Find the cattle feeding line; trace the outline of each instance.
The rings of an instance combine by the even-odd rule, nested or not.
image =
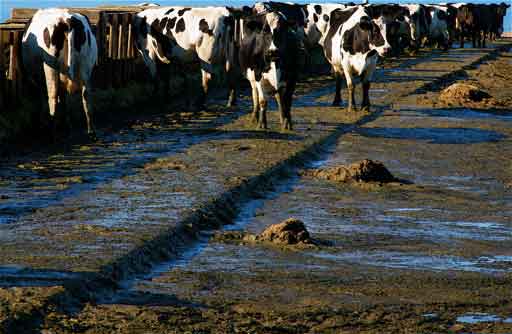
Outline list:
[[[213,68],[224,68],[230,92],[227,105],[232,106],[236,103],[236,88],[242,74],[251,84],[255,119],[259,118],[259,110],[265,110],[269,96],[275,96],[283,118],[289,122],[283,128],[291,128],[292,97],[298,75],[303,69],[312,50],[320,48],[326,61],[335,73],[336,91],[334,105],[340,105],[343,77],[347,83],[349,108],[354,104],[354,86],[356,81],[362,81],[363,94],[362,109],[370,109],[368,93],[378,58],[400,55],[407,49],[414,51],[425,46],[433,46],[446,50],[457,40],[463,45],[466,39],[472,42],[473,47],[485,47],[486,39],[494,40],[502,35],[504,18],[510,5],[504,3],[487,5],[466,3],[438,5],[357,4],[317,4],[301,5],[269,1],[256,4],[252,7],[196,7],[128,6],[85,8],[68,8],[69,15],[82,14],[88,19],[83,28],[69,26],[63,29],[64,37],[72,34],[81,38],[62,38],[64,45],[52,45],[59,40],[56,31],[58,23],[40,24],[39,38],[29,48],[72,50],[66,43],[87,47],[94,38],[97,42],[97,52],[70,52],[70,63],[87,63],[89,58],[98,57],[92,74],[81,73],[79,77],[64,65],[59,73],[68,76],[67,85],[70,91],[79,86],[88,86],[98,90],[124,87],[134,82],[140,84],[153,83],[155,92],[159,91],[161,82],[168,93],[170,80],[179,75],[187,82],[190,73],[177,70],[171,77],[169,70],[160,70],[166,66],[191,62],[198,65],[202,83],[202,89],[195,103],[200,110],[206,108],[210,80],[218,74]],[[30,28],[30,20],[39,10],[27,8],[15,8],[10,19],[4,24],[0,24],[0,110],[17,109],[28,94],[51,95],[48,101],[51,109],[55,108],[55,96],[63,93],[54,88],[38,91],[27,84],[29,76],[23,74],[29,65],[20,54],[29,40],[22,41],[22,32]],[[49,72],[39,76],[39,87],[48,86],[48,82],[55,82],[55,74]],[[296,36],[287,35],[281,25],[292,26]],[[84,102],[87,117],[92,116],[94,107]],[[58,65],[62,53],[57,52],[51,62]],[[30,73],[42,73],[44,65],[31,69]],[[83,39],[79,29],[89,31]],[[304,60],[297,59],[304,48]],[[93,125],[92,119],[87,125],[90,133]],[[262,118],[258,126],[266,127]],[[89,95],[82,92],[85,102]],[[185,93],[190,93],[192,89],[185,88]],[[281,20],[272,15],[277,13]]]

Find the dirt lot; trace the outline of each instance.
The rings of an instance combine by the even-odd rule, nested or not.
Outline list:
[[[76,146],[60,155],[23,157],[9,163],[0,180],[8,190],[2,203],[2,269],[0,276],[0,320],[5,331],[60,333],[512,333],[511,275],[512,209],[512,120],[511,53],[468,49],[429,53],[387,64],[379,71],[371,91],[374,107],[371,115],[330,107],[332,84],[325,76],[302,83],[294,109],[295,131],[288,133],[278,132],[277,114],[271,113],[271,131],[253,131],[246,115],[247,101],[235,114],[218,107],[209,113],[181,119],[163,115],[116,130],[100,144]],[[302,219],[317,244],[301,247],[248,243],[221,237],[225,231],[260,233],[265,227],[291,217]],[[316,178],[304,170],[348,164],[365,159],[379,160],[402,182],[346,184]],[[456,106],[438,103],[440,91],[453,82],[469,82],[493,96],[485,105]],[[184,240],[166,239],[154,241],[160,235],[179,230],[189,223],[191,231],[180,236]],[[212,239],[212,230],[229,223]],[[159,245],[168,241],[180,241],[170,247]],[[149,248],[155,246],[162,254],[154,255]],[[135,251],[148,255],[127,256]]]

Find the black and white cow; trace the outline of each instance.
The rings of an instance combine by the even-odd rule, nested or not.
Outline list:
[[[422,45],[424,39],[427,38],[429,31],[429,27],[427,15],[428,15],[427,10],[425,6],[420,4],[407,4],[403,6],[408,12],[405,18],[405,22],[409,31],[410,41],[410,47],[414,50],[419,49]]]
[[[445,20],[447,25],[448,36],[448,43],[449,47],[451,47],[454,40],[456,40],[456,26],[457,12],[458,12],[457,8],[453,6],[450,4],[444,4],[440,5],[432,5],[432,7],[434,7],[438,9],[444,13]]]
[[[235,89],[236,83],[236,48],[234,36],[235,20],[229,8],[225,7],[208,7],[200,8],[178,7],[158,7],[144,10],[136,15],[134,26],[136,38],[136,45],[144,60],[157,86],[161,76],[168,89],[169,79],[165,70],[159,71],[163,64],[182,64],[199,62],[201,69],[203,93],[199,95],[198,103],[200,108],[204,108],[205,101],[209,88],[209,83],[216,67],[223,67],[228,76],[229,92],[228,106],[234,105],[236,101]]]
[[[331,13],[335,10],[340,9],[345,9],[349,6],[346,5],[331,3],[322,4],[316,3],[306,5],[307,23],[305,29],[306,44],[308,48],[312,48],[318,45],[324,47],[324,41],[330,26],[329,24]]]
[[[264,12],[244,18],[243,23],[242,39],[239,52],[240,67],[244,76],[249,80],[252,89],[253,107],[253,119],[259,128],[267,128],[266,112],[268,95],[274,95],[276,99],[280,113],[281,127],[286,130],[292,130],[291,108],[292,104],[292,98],[295,88],[301,62],[298,58],[300,43],[299,37],[290,27],[283,14],[279,12]]]
[[[370,83],[379,56],[385,56],[391,51],[391,47],[387,40],[386,25],[383,17],[372,19],[368,10],[364,5],[353,8],[335,11],[331,14],[330,27],[325,40],[325,56],[332,66],[336,75],[336,92],[333,105],[339,105],[341,101],[341,74],[345,74],[348,90],[348,108],[350,112],[355,108],[354,95],[354,85],[357,79],[361,81],[363,89],[363,100],[361,106],[363,110],[369,110],[370,105],[369,94]]]
[[[58,105],[65,101],[65,94],[81,91],[83,107],[86,117],[88,134],[95,139],[95,132],[92,120],[92,112],[90,96],[92,71],[97,60],[97,43],[87,18],[81,14],[73,13],[66,9],[44,9],[36,12],[25,30],[22,41],[22,53],[24,69],[38,86],[45,80],[48,96],[49,111],[51,116],[55,115]]]
[[[427,21],[429,26],[428,41],[432,44],[437,44],[437,46],[446,50],[450,47],[450,38],[448,18],[447,13],[442,9],[435,5],[426,6],[428,15],[427,16]]]

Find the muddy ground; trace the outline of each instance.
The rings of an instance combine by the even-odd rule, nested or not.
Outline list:
[[[253,131],[246,112],[250,108],[246,99],[238,111],[228,111],[216,104],[211,112],[190,116],[160,115],[114,130],[98,144],[77,145],[63,153],[31,155],[13,159],[2,169],[1,235],[0,322],[5,332],[99,333],[512,333],[511,275],[512,269],[512,165],[512,124],[511,53],[468,49],[427,53],[387,63],[377,74],[371,93],[374,104],[372,114],[348,113],[343,109],[330,107],[333,83],[326,76],[301,83],[293,112],[296,128],[291,132],[279,132],[277,114],[270,113],[271,131]],[[300,218],[319,244],[300,248],[234,242],[223,238],[221,229],[259,233],[266,227],[291,217]],[[342,184],[314,178],[304,170],[355,162],[367,158],[381,161],[401,181],[390,184]],[[437,98],[443,87],[458,81],[479,85],[498,101],[491,106],[469,108],[437,105]]]

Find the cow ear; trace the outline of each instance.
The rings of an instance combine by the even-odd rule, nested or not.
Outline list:
[[[370,18],[366,16],[362,16],[364,17],[361,17],[359,24],[361,28],[362,29],[368,31],[372,29],[372,24]]]

